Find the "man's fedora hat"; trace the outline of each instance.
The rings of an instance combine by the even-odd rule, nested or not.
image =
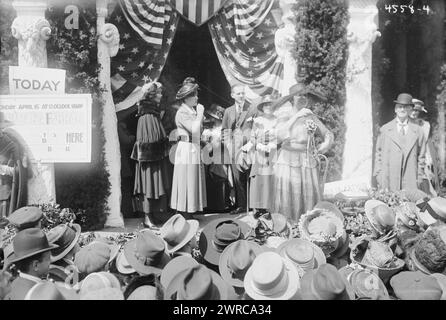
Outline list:
[[[333,265],[328,264],[324,264],[315,270],[311,270],[304,274],[303,278],[301,280],[301,288],[300,293],[303,300],[355,300],[355,295],[353,289],[346,279],[345,279]]]
[[[284,258],[288,260],[300,268],[305,272],[310,270],[317,269],[321,265],[326,263],[326,258],[324,253],[320,247],[309,241],[297,238],[293,238],[283,243],[277,248],[277,252]]]
[[[411,105],[413,106],[414,104],[412,100],[413,100],[413,98],[410,94],[404,93],[402,93],[398,95],[397,100],[392,101],[397,104],[407,105]]]
[[[231,287],[225,283],[223,279],[215,272],[209,269],[203,265],[199,264],[188,268],[177,275],[170,283],[165,292],[165,300],[227,300],[235,298],[235,293]]]
[[[251,266],[246,273],[244,280],[244,285],[245,291],[250,298],[256,300],[289,300],[295,297],[300,287],[300,278],[298,270],[294,264],[287,260],[281,257],[277,252],[267,251],[258,255]]]
[[[126,243],[124,250],[125,257],[130,265],[140,274],[148,274],[153,273],[160,274],[163,267],[171,260],[165,251],[165,242],[151,230],[143,230],[138,234],[137,238]]]
[[[232,243],[238,240],[245,239],[251,231],[249,225],[244,222],[237,219],[221,218],[212,221],[205,226],[200,235],[199,244],[199,248],[203,258],[206,262],[211,264],[218,267],[220,256],[225,248]]]
[[[161,273],[160,280],[161,284],[163,288],[167,288],[172,280],[174,278],[183,271],[187,269],[198,265],[198,262],[190,256],[178,256],[169,261],[163,269]]]
[[[222,278],[229,284],[235,287],[244,287],[244,278],[247,271],[257,256],[264,251],[257,243],[245,240],[238,240],[225,248],[220,257],[219,264],[219,271]]]
[[[44,252],[52,250],[59,247],[54,244],[49,244],[48,240],[46,236],[42,230],[37,228],[30,228],[18,232],[15,236],[13,240],[13,246],[14,252],[11,256],[10,263],[15,263],[22,260]]]
[[[51,262],[55,262],[65,257],[74,247],[78,242],[81,232],[81,228],[79,224],[74,224],[70,226],[66,224],[60,224],[50,230],[47,235],[49,243],[58,244],[58,248],[54,249],[51,253]]]
[[[180,214],[175,214],[162,226],[160,230],[160,234],[163,239],[166,243],[166,250],[169,254],[175,252],[185,246],[195,235],[197,231],[200,223],[196,220],[187,220]]]
[[[119,273],[122,274],[126,275],[131,274],[136,272],[136,270],[130,265],[125,256],[124,250],[120,250],[118,254],[116,260],[116,267]]]

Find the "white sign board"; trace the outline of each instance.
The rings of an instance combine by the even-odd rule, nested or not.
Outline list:
[[[66,71],[61,69],[40,68],[11,66],[9,68],[9,82],[10,94],[40,94],[38,95],[47,94],[65,94],[65,79]]]
[[[6,119],[13,123],[11,129],[19,133],[31,154],[30,158],[38,161],[51,163],[60,162],[91,162],[91,94],[66,94],[64,95],[0,95],[0,111],[4,113]]]

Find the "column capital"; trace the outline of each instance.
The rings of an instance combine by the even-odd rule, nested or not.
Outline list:
[[[103,42],[107,47],[108,49],[109,56],[112,57],[116,56],[117,53],[119,48],[120,37],[118,29],[116,26],[110,23],[107,23],[103,25],[99,31],[99,41]]]
[[[13,7],[16,11],[18,16],[45,16],[45,12],[47,8],[48,1],[46,0],[37,0],[33,1],[27,0],[14,0],[12,4]]]

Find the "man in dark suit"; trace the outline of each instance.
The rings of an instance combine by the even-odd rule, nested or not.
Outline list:
[[[257,114],[257,109],[251,107],[245,100],[245,86],[240,84],[236,84],[231,87],[231,96],[235,102],[232,106],[226,109],[223,117],[222,126],[224,143],[228,150],[231,164],[236,192],[236,202],[237,208],[231,213],[236,214],[246,211],[247,203],[247,183],[249,176],[249,167],[240,168],[236,162],[241,161],[239,157],[246,155],[242,149],[250,139],[251,130],[253,121]]]

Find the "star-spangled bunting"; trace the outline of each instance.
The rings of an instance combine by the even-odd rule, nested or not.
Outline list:
[[[248,96],[250,101],[266,94],[278,93],[283,74],[283,64],[276,54],[274,41],[275,31],[279,28],[271,12],[274,0],[257,1],[253,0],[236,0],[232,3],[227,5],[209,21],[209,28],[219,61],[227,79],[231,84],[242,83],[249,87]],[[257,20],[251,16],[256,15]]]
[[[158,80],[168,56],[175,34],[179,16],[164,0],[157,1],[155,6],[151,0],[132,1],[128,0],[120,0],[121,5],[116,7],[109,21],[115,25],[121,34],[118,54],[111,59],[111,85],[116,111],[125,110],[138,102],[142,94],[140,89],[144,83]],[[156,25],[149,20],[142,17],[156,17]],[[136,27],[139,32],[135,31],[135,24],[140,24]],[[145,34],[144,38],[140,36],[141,32]],[[162,28],[160,21],[165,21]],[[144,3],[144,5],[134,5],[139,4]]]

